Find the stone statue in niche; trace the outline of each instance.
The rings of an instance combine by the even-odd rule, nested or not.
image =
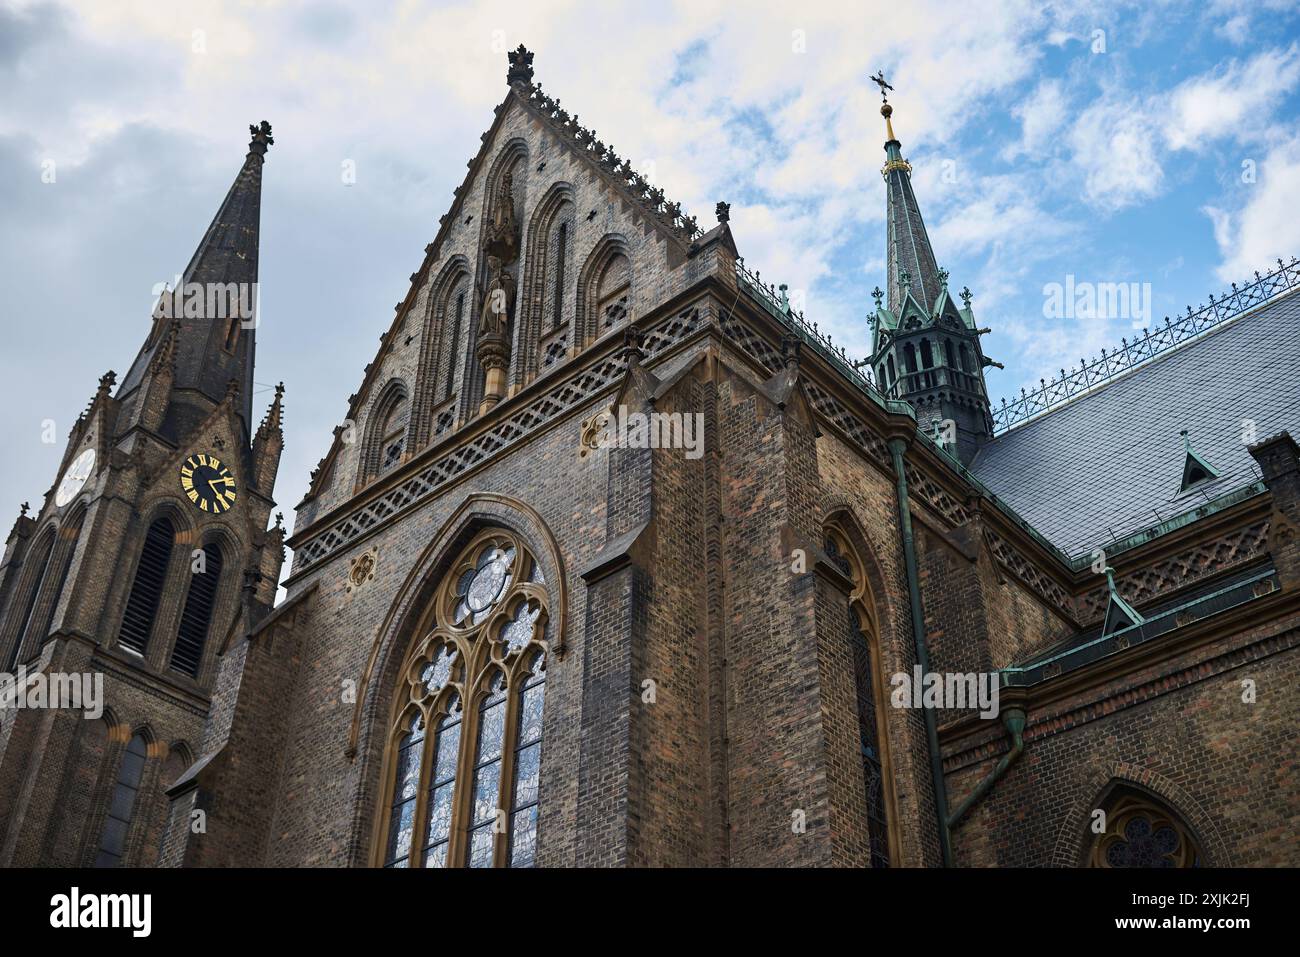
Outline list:
[[[480,316],[476,355],[485,372],[484,391],[479,411],[484,414],[505,396],[506,375],[510,359],[510,331],[514,316],[516,285],[510,267],[519,256],[519,226],[515,215],[512,173],[506,170],[497,188],[485,230],[483,250],[487,258],[486,282]]]
[[[506,372],[509,366],[510,350],[510,330],[513,317],[516,287],[513,277],[498,257],[488,256],[488,281],[484,293],[478,331],[477,357],[485,372],[484,393],[479,413],[484,413],[504,397]]]
[[[519,227],[515,216],[513,190],[513,176],[508,170],[503,176],[496,193],[486,228],[485,251],[490,257],[494,257],[507,265],[514,262],[519,253]]]
[[[496,337],[508,338],[508,332],[513,316],[516,288],[514,279],[496,256],[490,256],[488,260],[488,281],[484,296],[479,328],[479,339]]]

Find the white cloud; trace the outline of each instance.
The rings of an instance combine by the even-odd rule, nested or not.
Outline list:
[[[1067,101],[1060,79],[1042,81],[1035,90],[1013,113],[1021,121],[1022,133],[1020,141],[1009,145],[1003,152],[1004,159],[1012,160],[1022,155],[1036,156],[1047,149],[1058,131],[1066,121]]]
[[[1035,363],[1092,342],[1049,330],[996,315],[1030,280],[1030,266],[1076,240],[1081,227],[1058,214],[1080,192],[1097,208],[1116,209],[1159,194],[1169,151],[1216,133],[1202,106],[1240,88],[1251,104],[1235,122],[1258,133],[1271,122],[1279,90],[1294,82],[1295,50],[1256,56],[1184,84],[1179,107],[1113,87],[1077,117],[1067,112],[1093,94],[1087,82],[1104,63],[1085,46],[1095,27],[1132,47],[1144,26],[1113,30],[1125,2],[1079,5],[970,0],[955,17],[950,2],[757,0],[740,15],[728,0],[671,0],[667,3],[487,0],[450,5],[277,2],[157,4],[151,0],[79,0],[67,8],[65,36],[22,52],[21,72],[7,75],[0,130],[34,156],[56,156],[70,186],[82,160],[86,179],[107,168],[100,153],[144,141],[155,153],[117,158],[108,188],[117,220],[147,227],[149,206],[185,193],[195,208],[165,213],[181,238],[150,254],[150,282],[182,266],[242,155],[247,123],[267,118],[278,140],[268,162],[264,233],[265,286],[302,285],[280,299],[285,320],[331,331],[317,356],[286,332],[278,353],[275,328],[258,340],[262,376],[288,380],[294,409],[278,499],[294,503],[404,286],[506,89],[504,50],[522,42],[535,51],[537,79],[636,166],[654,159],[658,183],[707,227],[717,199],[733,202],[732,223],[743,255],[769,279],[807,290],[808,316],[851,346],[862,343],[869,288],[883,279],[882,119],[867,74],[883,67],[894,84],[895,128],[916,167],[915,186],[941,262],[982,257],[977,275],[953,275],[977,292],[977,308]],[[1224,217],[1232,241],[1251,251],[1289,235],[1281,211],[1297,207],[1285,186],[1294,157],[1270,154],[1248,206]],[[20,254],[33,233],[66,255],[85,246],[30,222],[72,224],[29,212],[26,220],[0,216],[0,240]],[[1022,89],[1019,140],[1009,147],[980,139]],[[94,376],[81,369],[62,387],[73,414],[83,406]],[[18,500],[51,476],[43,467],[0,482]],[[339,163],[346,157],[359,162],[356,189],[339,187]],[[1013,176],[989,175],[988,156],[1018,161]],[[69,298],[68,314],[98,315],[100,305]],[[940,181],[943,159],[957,161],[957,183]],[[126,199],[149,191],[154,195],[132,207]]]
[[[1158,125],[1140,106],[1120,96],[1110,96],[1084,110],[1068,135],[1074,163],[1084,179],[1084,197],[1088,203],[1103,210],[1114,211],[1158,195],[1164,182],[1164,172],[1159,155]]]
[[[1294,43],[1288,50],[1265,50],[1243,64],[1233,61],[1223,69],[1184,82],[1169,95],[1162,132],[1169,147],[1176,150],[1202,148],[1215,141],[1230,138],[1238,142],[1250,139],[1268,127],[1272,109],[1282,96],[1294,89],[1300,79],[1300,51]]]
[[[1243,206],[1232,214],[1208,205],[1203,210],[1212,222],[1215,241],[1223,258],[1216,273],[1223,282],[1239,282],[1258,269],[1263,270],[1280,257],[1288,261],[1294,256],[1300,255],[1300,219],[1295,212],[1300,206],[1300,135],[1273,148],[1259,165],[1257,182],[1240,186],[1247,198]]]

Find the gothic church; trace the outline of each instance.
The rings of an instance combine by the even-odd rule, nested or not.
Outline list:
[[[975,304],[937,264],[888,103],[883,104],[888,270],[875,301],[871,355],[854,363],[743,262],[725,202],[705,230],[533,83],[532,52],[510,52],[506,93],[317,470],[288,542],[271,500],[283,439],[280,389],[259,421],[252,403],[255,323],[160,301],[149,335],[124,379],[102,378],[42,504],[15,521],[0,566],[0,664],[25,685],[64,674],[103,674],[105,711],[95,720],[67,707],[0,709],[0,864],[8,866],[1025,866],[1170,867],[1298,864],[1300,699],[1300,263],[1291,262],[1009,403],[990,402]],[[265,122],[183,278],[202,287],[256,284],[261,179],[272,132]],[[933,675],[994,681],[999,706],[897,707],[898,683]],[[611,442],[611,415],[699,416],[703,455],[658,443]],[[272,605],[286,544],[294,549],[285,601]]]

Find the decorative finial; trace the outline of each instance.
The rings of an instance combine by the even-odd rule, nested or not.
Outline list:
[[[249,129],[252,138],[249,144],[249,151],[264,156],[268,147],[274,143],[271,124],[264,120],[257,125],[250,124]]]
[[[900,284],[904,293],[907,294],[910,290],[912,277],[909,271],[905,270],[900,273]]]
[[[937,274],[941,288],[942,289],[946,289],[948,285],[949,272],[944,268],[940,268]]]
[[[969,309],[973,297],[968,287],[964,286],[960,294],[960,298],[962,299],[965,308]]]
[[[26,517],[29,511],[30,507],[29,502],[23,502],[20,506],[20,517]]]
[[[799,367],[803,343],[801,339],[795,336],[787,335],[782,340],[781,352],[784,367]]]
[[[871,294],[875,303],[877,311],[881,308],[881,304],[884,294],[882,290],[877,286],[872,290]]]
[[[530,84],[534,74],[532,67],[534,54],[526,49],[522,42],[517,49],[507,52],[510,66],[507,75],[508,84],[513,85],[517,83]],[[556,103],[558,108],[558,99]]]
[[[623,346],[619,353],[624,359],[628,368],[639,365],[644,355],[642,348],[645,338],[644,334],[634,326],[630,325],[625,328],[623,339]]]
[[[99,378],[99,391],[106,394],[111,390],[116,381],[116,374],[113,370],[109,370],[104,375]]]
[[[731,205],[726,202],[720,201],[716,204],[715,211],[717,219],[720,224],[724,224],[729,222]]]
[[[277,512],[275,516],[275,528],[282,530],[284,521],[284,516],[282,512]]]

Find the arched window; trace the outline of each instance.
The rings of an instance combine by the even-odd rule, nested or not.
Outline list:
[[[563,323],[566,286],[566,271],[568,255],[568,244],[569,223],[566,221],[559,224],[556,231],[555,248],[555,261],[554,281],[552,289],[551,329],[557,328]]]
[[[933,353],[931,343],[929,339],[923,339],[921,343],[921,360],[923,369],[929,369],[933,367]]]
[[[532,867],[535,863],[537,827],[540,793],[540,766],[544,688],[544,653],[536,651],[523,684],[517,693],[519,697],[515,743],[513,803],[511,807],[509,861],[511,867]]]
[[[879,656],[879,630],[874,606],[860,559],[849,543],[849,539],[838,527],[827,528],[824,548],[827,554],[855,584],[849,602],[850,643],[854,662],[854,675],[862,770],[864,781],[871,867],[890,867],[891,849],[890,807],[892,800],[891,776],[886,744],[884,693]]]
[[[118,639],[120,646],[144,656],[166,579],[175,537],[174,525],[168,517],[162,516],[155,520],[148,528],[125,611]]]
[[[406,867],[412,840],[425,733],[422,715],[417,709],[406,720],[406,727],[398,739],[395,759],[396,777],[389,817],[389,829],[384,863],[386,867]]]
[[[1204,859],[1199,842],[1177,814],[1152,795],[1123,785],[1113,789],[1102,804],[1104,831],[1093,840],[1088,857],[1088,866],[1104,868],[1191,868],[1201,866]]]
[[[449,398],[453,388],[455,373],[455,356],[459,354],[459,347],[461,331],[463,325],[466,303],[466,294],[462,291],[456,294],[449,343],[449,355],[453,358],[449,359],[443,394],[444,399]]]
[[[538,818],[547,596],[540,565],[514,534],[497,528],[479,534],[461,554],[439,586],[419,638],[404,664],[385,767],[386,817],[376,861],[386,867],[531,866],[535,863]]]
[[[914,373],[917,371],[916,358],[916,351],[913,343],[909,343],[905,346],[904,353],[904,364],[906,373]]]
[[[963,371],[970,373],[974,372],[971,354],[969,347],[963,343],[960,347],[961,367]]]
[[[209,633],[222,570],[223,556],[218,544],[210,543],[201,550],[202,562],[191,566],[190,583],[170,664],[171,669],[193,677],[198,676],[205,643]]]
[[[425,867],[446,867],[450,842],[461,728],[461,709],[458,696],[454,690],[449,695],[446,705],[436,725],[436,738],[432,745],[431,768],[428,787],[427,822],[424,848],[422,856]]]
[[[53,580],[53,588],[45,598],[42,615],[34,630],[27,637],[28,642],[39,643],[30,646],[34,652],[49,634],[71,567],[85,514],[84,509],[59,529],[57,544],[50,557],[46,578]]]
[[[945,338],[944,345],[946,364],[949,368],[957,368],[957,364],[954,347],[951,340]]]
[[[369,410],[360,465],[360,481],[366,481],[391,469],[403,460],[407,446],[410,406],[405,385],[396,379],[387,384]]]
[[[897,376],[895,362],[893,355],[891,353],[887,359],[888,385],[892,388],[896,381]]]
[[[385,471],[401,461],[405,451],[406,428],[408,417],[408,407],[405,397],[403,396],[392,403],[384,418],[381,433],[381,454],[380,471]]]
[[[227,352],[233,353],[238,342],[241,327],[240,320],[236,317],[228,320],[228,323],[224,347]]]
[[[598,335],[618,324],[630,315],[630,299],[631,267],[627,256],[619,254],[612,257],[601,273],[597,286],[597,301]]]
[[[121,864],[126,852],[127,839],[142,777],[147,753],[147,743],[142,734],[137,733],[131,739],[124,753],[112,794],[108,814],[99,844],[99,848],[94,867],[117,867]]]
[[[53,530],[49,529],[34,544],[28,554],[27,563],[30,572],[22,578],[25,590],[23,604],[14,606],[23,609],[11,627],[12,633],[5,668],[5,672],[13,672],[20,660],[25,637],[29,628],[43,584],[48,573],[55,537]]]
[[[615,327],[631,319],[633,311],[635,278],[628,242],[619,234],[609,234],[596,243],[583,264],[577,286],[577,327],[575,331],[575,344],[581,347],[591,343]]]
[[[521,267],[522,284],[520,302],[522,320],[518,327],[516,341],[518,362],[513,364],[514,385],[521,386],[566,358],[574,341],[572,323],[577,297],[574,292],[575,213],[575,189],[570,183],[558,182],[551,186],[534,209],[528,228],[524,262]]]

